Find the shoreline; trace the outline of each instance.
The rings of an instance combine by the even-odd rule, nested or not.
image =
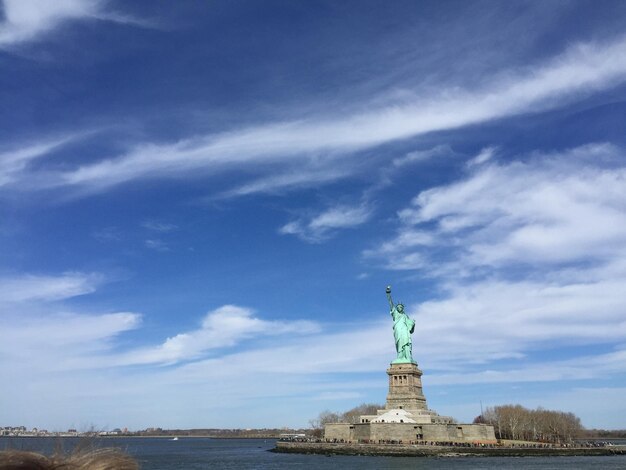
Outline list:
[[[324,443],[278,441],[272,452],[285,453],[336,455],[394,456],[403,457],[459,457],[474,456],[481,457],[485,456],[502,457],[553,456],[593,456],[626,455],[626,445],[599,447],[508,447],[474,447],[388,444]]]
[[[249,440],[278,440],[279,436],[243,436],[239,437],[204,435],[91,435],[87,434],[73,435],[60,435],[50,434],[48,435],[22,435],[0,436],[0,438],[10,439],[11,438],[67,438],[78,439],[82,438],[93,439],[93,438],[102,439],[136,438],[143,439],[148,438],[167,439],[171,440],[176,437],[179,439],[186,439],[205,438],[224,440],[244,439]]]

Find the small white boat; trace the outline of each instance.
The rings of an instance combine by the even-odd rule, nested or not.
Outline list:
[[[175,437],[169,440],[173,441],[176,441],[180,438],[177,437]]]

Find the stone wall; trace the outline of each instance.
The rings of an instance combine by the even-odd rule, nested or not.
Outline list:
[[[324,434],[325,439],[330,440],[349,442],[353,440],[353,433],[351,429],[355,426],[347,423],[330,423],[325,425]]]
[[[383,441],[402,441],[407,443],[418,440],[416,436],[419,431],[424,425],[412,423],[371,423],[370,428],[370,440],[374,442]]]
[[[354,424],[352,431],[352,440],[357,442],[362,441],[366,441],[370,439],[370,424]]]
[[[361,423],[355,424],[338,423],[334,424],[327,424],[325,428],[325,440],[349,442],[376,442],[401,441],[405,443],[420,441],[447,442],[495,442],[495,435],[493,426],[478,424],[429,424],[407,423]]]
[[[496,440],[493,426],[478,424],[448,424],[444,425],[438,424],[422,425],[423,432],[423,436],[422,440],[431,441],[469,442],[495,442]]]

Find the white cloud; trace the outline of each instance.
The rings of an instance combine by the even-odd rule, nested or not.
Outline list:
[[[51,31],[64,21],[88,17],[95,17],[99,11],[102,1],[96,0],[56,0],[52,1],[42,0],[4,0],[3,4],[5,20],[0,25],[0,48],[14,44],[32,40],[44,33]]]
[[[94,19],[145,27],[152,27],[151,22],[112,11],[104,11],[107,0],[2,0],[2,8],[4,12],[4,20],[0,24],[0,49],[7,48],[30,41],[34,41],[56,29],[64,22],[75,20]]]
[[[473,158],[467,162],[467,166],[469,167],[482,164],[492,159],[495,154],[497,149],[494,147],[486,147],[481,150],[478,155]]]
[[[409,207],[399,212],[400,225],[396,236],[379,247],[364,252],[370,258],[380,257],[390,269],[411,269],[439,281],[432,300],[423,303],[413,310],[423,338],[415,348],[431,367],[445,369],[454,364],[489,364],[503,358],[520,358],[532,352],[573,345],[580,346],[617,344],[626,334],[626,295],[621,287],[626,283],[626,169],[623,165],[622,150],[608,144],[584,146],[558,154],[526,156],[525,160],[500,164],[487,161],[470,167],[465,179],[424,191],[416,196]],[[509,372],[483,371],[466,379],[500,381],[512,380]],[[545,373],[534,379],[561,380],[567,372],[558,365],[546,364]]]
[[[428,338],[432,337],[441,338],[440,344],[431,344],[430,340],[422,347],[421,343],[416,347],[428,358],[431,367],[446,368],[456,363],[488,363],[503,357],[521,357],[531,351],[549,350],[568,345],[578,345],[583,353],[585,345],[600,344],[612,345],[622,340],[626,332],[626,295],[617,287],[625,282],[626,275],[625,271],[619,279],[610,275],[590,277],[584,281],[575,282],[517,281],[499,281],[491,279],[472,283],[459,283],[448,287],[444,298],[423,303],[414,310],[415,317],[419,319],[420,333]],[[452,348],[447,353],[445,348]]]
[[[561,55],[545,63],[526,70],[517,70],[501,74],[484,88],[472,90],[442,90],[439,95],[419,97],[400,105],[377,107],[359,114],[313,118],[294,122],[275,123],[211,135],[185,139],[173,144],[141,143],[124,154],[65,171],[45,174],[39,182],[41,187],[77,186],[84,190],[97,191],[135,179],[187,175],[209,175],[226,171],[238,171],[244,165],[254,165],[255,172],[266,175],[250,185],[242,186],[231,195],[271,190],[276,185],[284,188],[297,183],[306,184],[301,177],[293,179],[299,171],[319,182],[336,177],[334,166],[344,166],[346,159],[356,151],[434,131],[459,127],[517,114],[550,109],[598,90],[606,89],[624,81],[626,76],[625,38],[620,38],[609,43],[592,43],[573,46]],[[354,172],[358,165],[352,165]]]
[[[212,197],[212,199],[217,198],[226,198],[251,195],[257,193],[277,193],[297,188],[299,189],[318,185],[344,178],[352,174],[353,170],[344,165],[336,164],[331,164],[325,161],[319,162],[311,161],[313,162],[305,162],[305,165],[300,164],[297,168],[290,168],[282,169],[280,173],[259,177],[251,182],[247,182]]]
[[[489,369],[464,373],[460,372],[439,374],[430,378],[429,382],[434,385],[473,384],[496,383],[539,382],[570,380],[578,381],[583,380],[602,379],[626,372],[626,351],[615,351],[609,353],[587,356],[582,355],[573,359],[554,361],[549,360],[538,363],[527,364],[523,366],[497,370]]]
[[[144,243],[147,248],[157,251],[162,252],[166,252],[171,250],[165,241],[158,239],[146,239]]]
[[[102,274],[69,272],[59,275],[40,275],[22,274],[17,276],[0,278],[0,355],[7,360],[0,361],[0,374],[23,373],[33,374],[35,370],[50,372],[65,368],[78,361],[88,362],[96,353],[101,354],[112,347],[112,341],[118,334],[135,328],[140,324],[141,314],[130,312],[92,312],[78,311],[68,306],[68,299],[95,292],[105,279]]]
[[[178,230],[178,226],[168,223],[151,220],[147,220],[142,223],[142,227],[150,231],[164,236],[169,233]],[[158,252],[166,252],[171,251],[169,244],[161,238],[149,238],[144,241],[145,247]]]
[[[20,174],[25,171],[28,166],[32,161],[45,156],[54,150],[75,138],[74,136],[65,137],[46,141],[16,149],[6,150],[0,153],[0,188],[13,182],[21,178]]]
[[[312,218],[308,224],[309,228],[314,231],[323,231],[336,228],[344,228],[362,224],[370,217],[370,209],[363,205],[355,207],[345,206],[335,206]]]
[[[59,276],[33,275],[23,275],[12,277],[0,277],[0,303],[34,301],[49,301],[65,299],[94,292],[98,285],[102,283],[104,279],[101,275],[94,273],[89,274],[69,272]]]
[[[164,233],[175,231],[179,228],[174,224],[163,222],[152,220],[145,220],[141,225],[145,228],[149,230],[157,232]]]
[[[623,309],[626,299],[613,285],[599,282],[591,286],[579,285],[557,287],[528,283],[490,284],[458,289],[445,300],[428,302],[412,309],[410,314],[417,324],[414,336],[414,356],[429,372],[428,380],[432,385],[532,381],[556,381],[574,379],[608,378],[624,372],[623,349],[595,356],[585,351],[585,346],[613,344],[623,339],[626,331]],[[330,390],[337,385],[335,381],[326,382],[320,374],[382,372],[395,355],[389,315],[381,307],[381,321],[362,323],[352,329],[328,329],[303,336],[285,336],[269,345],[244,349],[185,364],[171,371],[167,379],[184,385],[219,380],[228,382],[242,376],[281,377],[290,375],[305,376],[323,390],[326,386]],[[179,336],[150,351],[149,361],[161,361],[185,355],[191,357],[202,348],[224,347],[232,341],[231,332],[235,331],[238,341],[242,339],[239,330],[245,326],[248,315],[236,315],[234,325],[218,327],[225,332],[225,338],[215,339],[213,331],[198,331]],[[579,353],[569,360],[548,360],[550,350],[566,345],[578,345]],[[287,388],[270,388],[266,394],[301,393],[301,388],[291,386]],[[540,363],[524,358],[529,351],[547,351]],[[298,368],[285,367],[284,358],[297,358]],[[176,347],[173,353],[163,351],[170,341]],[[133,361],[142,360],[135,351]]]
[[[389,266],[403,268],[412,257],[423,259],[433,253],[449,262],[444,264],[454,271],[504,267],[516,264],[554,265],[577,262],[604,262],[626,255],[626,168],[619,165],[623,151],[609,145],[600,144],[580,147],[561,154],[536,155],[524,162],[519,161],[505,164],[482,164],[464,180],[424,191],[414,198],[410,207],[399,212],[401,226],[396,237],[385,243],[380,249],[367,251],[366,255],[393,259]]]
[[[433,245],[436,243],[436,238],[433,234],[426,231],[403,227],[403,229],[392,239],[383,243],[380,247],[375,250],[366,250],[365,253],[368,256],[395,254],[415,247],[419,247]]]
[[[397,158],[392,161],[393,166],[397,168],[418,162],[420,162],[448,154],[452,153],[451,148],[447,145],[438,145],[431,149],[425,150],[416,150],[408,153],[402,157]]]
[[[0,333],[0,344],[4,354],[23,356],[41,355],[38,360],[49,362],[50,357],[44,357],[54,350],[57,361],[65,359],[66,351],[76,352],[76,347],[84,351],[98,349],[103,345],[99,341],[107,341],[122,332],[136,328],[140,321],[140,315],[130,312],[117,312],[111,313],[90,315],[86,314],[66,313],[30,314],[19,316],[12,316],[11,321],[4,321]]]
[[[280,228],[279,232],[283,234],[289,234],[296,235],[303,239],[310,242],[319,242],[331,235],[335,230],[354,227],[363,224],[371,217],[372,211],[365,203],[357,206],[338,205],[330,208],[316,215],[311,216],[308,220],[301,219],[289,222]]]
[[[301,335],[316,332],[319,328],[315,323],[307,321],[295,321],[287,322],[263,320],[253,316],[252,310],[232,305],[226,305],[207,313],[199,329],[185,333],[181,333],[169,338],[160,346],[131,351],[115,361],[120,365],[131,364],[172,363],[196,358],[208,351],[232,346],[245,339],[249,339],[256,336],[295,334]]]
[[[387,307],[381,306],[380,321],[365,321],[321,331],[318,325],[307,321],[265,320],[254,315],[250,309],[228,305],[207,313],[199,328],[170,337],[157,346],[120,350],[116,336],[138,326],[139,315],[131,313],[36,316],[4,323],[0,329],[0,350],[10,361],[0,368],[2,383],[26,381],[31,385],[18,393],[6,392],[24,410],[33,410],[33,417],[22,414],[22,420],[36,425],[80,419],[89,424],[120,426],[118,420],[133,427],[197,425],[197,413],[218,418],[227,410],[243,410],[229,417],[245,425],[295,424],[319,412],[318,405],[302,405],[303,396],[309,401],[327,398],[334,404],[374,395],[383,402],[386,384],[384,370],[395,354]],[[579,357],[558,361],[542,360],[542,364],[510,365],[507,373],[499,360],[522,358],[529,349],[536,351],[564,341],[603,344],[625,336],[624,326],[618,323],[623,296],[614,286],[598,284],[563,286],[571,298],[567,305],[560,301],[564,293],[540,283],[489,285],[455,291],[445,300],[428,302],[410,310],[418,325],[413,344],[416,359],[427,369],[427,386],[473,383],[511,383],[536,380],[549,381],[610,378],[624,371],[623,349],[594,356],[581,349]],[[259,399],[270,412],[268,416],[253,413]],[[155,424],[152,420],[157,409],[167,409]],[[283,412],[294,409],[300,410],[287,420]],[[379,373],[365,381],[359,373]],[[40,389],[47,390],[45,402],[41,402]],[[602,312],[589,319],[586,311]],[[251,342],[272,336],[272,341]],[[141,367],[152,364],[171,367]]]
[[[410,206],[399,212],[399,226],[396,236],[380,246],[363,253],[370,258],[380,257],[390,269],[411,269],[438,282],[431,299],[410,310],[417,323],[415,349],[417,357],[439,372],[429,379],[434,384],[456,384],[608,378],[625,374],[623,350],[594,356],[592,346],[617,347],[626,335],[626,295],[622,287],[626,282],[626,168],[623,163],[623,150],[607,144],[593,144],[554,154],[534,154],[502,165],[487,159],[480,164],[468,166],[468,174],[462,180],[423,191],[414,198]],[[573,347],[579,349],[572,359],[560,361],[549,360],[555,350],[567,350]],[[540,365],[532,357],[538,354],[543,355]]]
[[[225,409],[244,409],[237,418],[241,424],[254,415],[254,423],[273,424],[282,419],[276,410],[300,410],[287,422],[296,424],[304,412],[314,417],[319,410],[313,404],[303,412],[302,396],[311,400],[328,398],[333,405],[374,394],[384,401],[386,380],[384,370],[395,354],[390,319],[385,305],[380,305],[380,321],[365,320],[322,330],[315,323],[299,320],[264,320],[248,309],[228,304],[208,313],[197,329],[177,334],[152,347],[130,348],[118,336],[139,326],[140,315],[129,312],[97,314],[59,313],[52,303],[47,314],[22,312],[0,320],[0,355],[6,358],[0,369],[1,383],[29,383],[18,393],[10,389],[6,396],[22,410],[32,410],[33,416],[21,414],[23,420],[40,426],[48,422],[64,423],[79,416],[90,423],[119,425],[113,418],[137,427],[155,424],[150,420],[157,409],[168,409],[157,425],[191,427],[198,412],[223,415]],[[445,296],[408,309],[417,323],[413,354],[426,370],[428,387],[459,384],[575,381],[611,378],[624,373],[624,348],[593,355],[586,346],[619,344],[626,335],[626,295],[621,287],[626,279],[626,263],[615,262],[585,272],[584,279],[576,272],[560,272],[555,281],[483,281],[470,284],[448,284]],[[550,350],[565,345],[576,345],[578,350],[569,360],[549,360]],[[82,290],[59,288],[44,298],[64,298]],[[274,411],[266,417],[252,413],[257,400],[263,400],[264,406]],[[37,298],[31,294],[21,294],[22,306]],[[528,353],[540,354],[546,352],[541,361],[528,360]],[[363,380],[361,373],[378,373],[380,377]],[[241,387],[242,379],[254,387]],[[369,318],[355,312],[353,318]],[[41,402],[42,388],[48,398]],[[154,364],[170,367],[144,367]]]
[[[101,393],[115,395],[115,386],[111,387],[110,374],[97,363],[90,364],[90,359],[111,352],[118,336],[137,327],[141,319],[140,314],[129,312],[95,313],[64,312],[57,305],[51,304],[35,309],[27,302],[23,302],[15,309],[0,316],[0,383],[15,385],[3,389],[3,401],[13,404],[10,408],[5,408],[7,421],[11,423],[31,422],[33,426],[41,426],[45,423],[56,428],[60,422],[67,425],[89,419],[89,407],[84,399],[98,387]],[[77,372],[75,362],[82,362],[83,369]],[[90,423],[83,422],[85,431]],[[81,417],[76,409],[80,409],[84,413]]]

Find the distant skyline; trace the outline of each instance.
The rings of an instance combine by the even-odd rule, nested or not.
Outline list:
[[[0,426],[42,427],[49,430],[92,429],[304,427],[324,409],[343,411],[365,402],[384,403],[387,391],[386,367],[396,354],[384,286],[389,284],[416,323],[413,352],[421,369],[428,406],[441,414],[470,422],[485,407],[512,403],[574,412],[588,428],[626,429],[626,79],[626,2],[366,1],[228,1],[0,0]]]

